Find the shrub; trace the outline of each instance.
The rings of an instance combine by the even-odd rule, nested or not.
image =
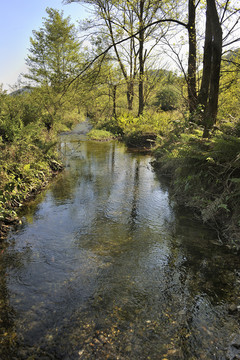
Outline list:
[[[93,129],[87,134],[87,135],[89,139],[93,140],[102,141],[110,140],[114,138],[114,135],[111,133],[105,130]]]
[[[179,137],[173,141],[163,141],[155,152],[156,160],[156,167],[161,167],[161,172],[171,176],[171,182],[174,196],[179,202],[191,207],[200,215],[203,221],[209,222],[222,231],[223,237],[227,240],[230,232],[234,246],[240,247],[239,237],[240,233],[240,217],[239,219],[240,208],[240,139],[236,137],[223,135],[220,131],[211,140],[202,139],[201,132],[196,131],[195,133],[184,133]]]
[[[170,85],[163,87],[163,89],[158,92],[156,96],[156,100],[154,104],[156,106],[161,108],[161,110],[165,111],[169,111],[177,109],[179,101],[179,95],[175,87]]]

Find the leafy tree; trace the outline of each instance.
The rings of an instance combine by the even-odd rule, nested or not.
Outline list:
[[[160,106],[161,110],[166,111],[170,111],[176,109],[178,105],[179,94],[177,92],[175,87],[170,85],[164,87],[158,92],[156,96],[156,100],[155,104],[156,106]]]
[[[220,121],[225,118],[224,122],[226,125],[225,127],[229,126],[231,131],[235,123],[239,123],[239,130],[240,128],[239,110],[240,106],[240,49],[233,51],[226,52],[228,53],[223,56],[222,60],[221,75],[220,83],[219,100],[219,113]]]
[[[19,134],[23,126],[21,115],[22,115],[22,104],[21,100],[19,96],[15,96],[7,95],[2,98],[2,99],[0,119],[0,135],[3,141],[7,143],[10,143],[14,141]]]
[[[71,88],[68,86],[70,81],[79,71],[81,64],[80,45],[74,25],[70,23],[70,17],[63,18],[63,13],[51,8],[46,9],[48,17],[44,19],[43,27],[39,31],[34,30],[33,35],[30,39],[30,45],[29,54],[26,61],[28,68],[28,73],[24,76],[30,80],[33,85],[37,86],[39,93],[39,98],[45,109],[45,114],[44,121],[47,128],[51,128],[58,112],[71,98],[70,94]]]
[[[89,36],[89,32],[93,31],[93,34],[91,38],[91,42],[93,46],[93,51],[97,51],[97,56],[103,52],[106,61],[105,48],[111,55],[111,60],[117,62],[122,73],[127,89],[126,93],[127,97],[128,109],[132,110],[133,106],[134,90],[134,84],[137,73],[137,69],[135,45],[136,39],[133,37],[122,46],[116,43],[130,32],[133,36],[133,22],[134,16],[127,2],[100,0],[66,0],[65,3],[76,2],[84,2],[93,6],[95,17],[91,21],[85,20],[82,24],[82,28]],[[96,35],[96,26],[98,28],[98,32]],[[109,46],[114,50],[110,51]]]
[[[214,0],[208,0],[199,7],[200,1],[188,0],[188,22],[184,21],[181,14],[177,13],[175,18],[169,19],[170,22],[175,23],[178,18],[178,24],[183,26],[187,29],[188,33],[189,54],[188,55],[188,67],[187,74],[184,68],[184,61],[181,60],[178,52],[170,44],[170,48],[177,58],[179,62],[187,83],[188,93],[188,102],[190,114],[193,115],[192,120],[201,118],[201,122],[204,127],[204,137],[208,137],[210,131],[215,123],[217,118],[221,62],[223,47],[230,46],[240,39],[236,35],[239,30],[239,6],[235,0],[220,1]],[[201,44],[200,35],[197,39],[196,17],[197,6],[200,13],[205,9],[205,22],[204,51],[203,56],[200,50]],[[197,69],[197,61],[202,69],[201,74],[201,82],[199,91],[197,94],[197,85],[196,81]],[[166,33],[166,39],[168,39],[170,34]],[[199,115],[195,118],[196,113]],[[165,41],[169,44],[169,40]]]
[[[66,0],[66,2],[84,2],[92,5],[97,8],[97,13],[109,30],[110,40],[103,55],[114,48],[121,70],[127,74],[126,69],[130,68],[131,60],[126,66],[123,60],[122,52],[119,51],[119,47],[133,39],[132,46],[135,55],[134,62],[137,66],[138,77],[139,116],[142,112],[145,104],[144,93],[145,69],[146,60],[149,53],[145,43],[149,37],[152,41],[157,34],[159,40],[162,36],[162,24],[167,24],[166,31],[166,38],[168,43],[170,37],[174,38],[174,33],[170,31],[170,24],[178,24],[187,30],[189,48],[187,73],[184,69],[184,63],[180,63],[184,73],[188,91],[188,103],[190,112],[193,116],[197,113],[196,121],[201,117],[201,122],[204,127],[204,136],[207,137],[217,118],[220,75],[222,51],[224,46],[230,46],[240,39],[236,37],[237,26],[239,21],[239,7],[236,1],[208,0],[199,7],[200,1],[188,0],[188,14],[187,21],[184,17],[186,4],[180,0],[174,2],[170,1],[138,0],[120,1],[92,0]],[[196,29],[197,10],[202,14],[201,9],[206,9],[205,19],[206,27],[203,59],[201,59],[202,54],[198,51],[201,47],[201,42]],[[200,90],[197,94],[197,60],[199,64],[199,68],[203,67]],[[129,85],[135,82],[136,73],[132,76],[122,74]],[[131,21],[126,21],[126,9],[130,9]],[[179,54],[175,53],[180,60]],[[173,53],[175,48],[171,47]]]

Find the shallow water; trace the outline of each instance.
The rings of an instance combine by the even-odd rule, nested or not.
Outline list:
[[[72,133],[61,135],[59,148],[67,168],[54,181],[47,191],[30,204],[23,212],[23,225],[10,234],[8,241],[0,249],[0,270],[1,278],[0,309],[1,359],[155,359],[232,359],[239,354],[240,342],[238,338],[239,330],[236,312],[230,311],[232,304],[239,305],[240,272],[239,257],[217,243],[216,234],[193,219],[184,210],[176,211],[169,200],[168,188],[158,180],[150,164],[151,157],[128,151],[123,145],[116,142],[98,143],[87,141],[83,134],[86,130],[82,124]]]

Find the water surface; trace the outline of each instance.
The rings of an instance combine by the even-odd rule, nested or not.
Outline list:
[[[61,135],[59,148],[66,166],[65,171],[57,177],[47,191],[30,204],[23,214],[23,226],[10,235],[7,243],[0,247],[0,270],[1,278],[0,309],[1,359],[58,359],[65,360],[74,359],[232,359],[239,354],[240,345],[238,321],[234,306],[240,304],[239,291],[240,280],[239,257],[216,243],[216,234],[196,221],[183,211],[176,211],[169,200],[168,190],[157,178],[150,164],[152,158],[129,151],[121,144],[116,142],[102,143],[86,141],[80,125],[73,133]]]

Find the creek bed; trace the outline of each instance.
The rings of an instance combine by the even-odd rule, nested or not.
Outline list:
[[[56,178],[48,189],[26,207],[22,214],[23,224],[9,235],[7,242],[0,246],[0,356],[1,360],[52,359],[66,360],[89,359],[174,359],[178,360],[221,359],[233,359],[239,355],[240,341],[238,315],[240,280],[240,269],[239,256],[218,244],[215,233],[195,220],[183,210],[177,211],[169,199],[168,189],[156,176],[151,166],[151,157],[127,150],[124,145],[117,142],[99,143],[87,141],[85,135],[88,125],[79,125],[73,132],[60,136],[59,148],[67,169]]]

